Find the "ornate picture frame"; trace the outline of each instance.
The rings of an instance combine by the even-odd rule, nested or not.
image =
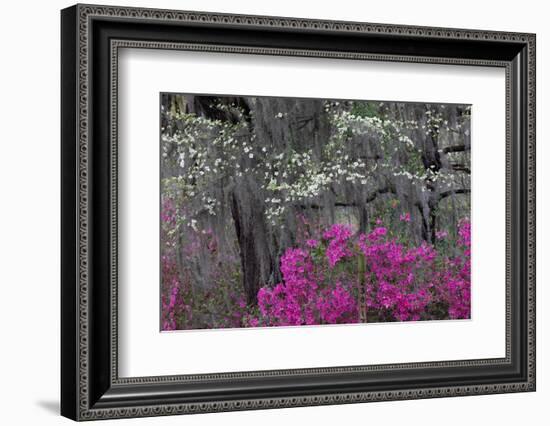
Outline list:
[[[85,420],[257,409],[531,391],[535,390],[535,34],[516,33],[270,17],[88,5],[77,5],[61,11],[62,90],[61,151],[62,230],[61,335],[61,414],[74,420]],[[118,377],[118,249],[117,182],[118,52],[122,48],[176,50],[413,63],[485,66],[503,68],[506,74],[506,177],[506,260],[506,356],[502,358],[352,366],[142,377]]]

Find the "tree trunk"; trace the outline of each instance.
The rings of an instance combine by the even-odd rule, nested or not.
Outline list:
[[[273,262],[267,241],[267,236],[263,210],[260,203],[250,199],[254,195],[245,190],[243,191],[248,193],[246,199],[240,196],[237,191],[234,191],[231,197],[231,210],[240,251],[240,256],[242,271],[242,282],[248,305],[257,305],[257,294],[259,289],[270,281],[271,272]]]

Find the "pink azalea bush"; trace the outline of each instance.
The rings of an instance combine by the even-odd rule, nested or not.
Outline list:
[[[164,248],[161,258],[161,272],[162,278],[161,301],[161,326],[162,330],[176,330],[178,327],[178,322],[182,323],[182,317],[192,314],[190,307],[186,302],[186,289],[179,276],[176,260],[173,251]],[[162,226],[161,230],[163,240],[168,240],[167,230],[172,229],[176,223],[177,211],[172,200],[166,199],[163,203],[161,211],[161,220]]]
[[[409,321],[435,319],[462,319],[470,317],[470,222],[463,219],[458,229],[460,254],[454,257],[440,255],[433,246],[423,243],[418,246],[409,247],[388,236],[388,230],[383,226],[378,226],[367,234],[354,235],[350,227],[342,224],[334,225],[323,233],[321,242],[313,245],[309,238],[303,247],[288,249],[281,259],[281,270],[284,281],[271,288],[261,288],[258,294],[260,316],[258,322],[262,325],[295,325],[353,323],[363,321]]]
[[[162,255],[161,262],[162,274],[166,289],[163,293],[161,298],[162,310],[162,323],[161,321],[162,330],[176,330],[181,323],[191,322],[192,317],[192,310],[190,305],[186,303],[189,293],[188,289],[182,283],[178,276],[176,265],[172,258],[166,255]]]
[[[261,317],[261,323],[265,325],[292,325],[332,323],[345,323],[356,322],[354,318],[355,302],[353,298],[340,282],[336,282],[333,286],[320,287],[317,283],[322,281],[321,271],[316,266],[310,253],[302,248],[288,249],[281,259],[281,267],[284,283],[279,284],[272,289],[261,288],[258,293],[258,301]],[[333,247],[334,252],[343,255],[342,247]],[[329,264],[333,263],[335,258],[333,253],[328,259]]]
[[[185,241],[175,231],[181,213],[169,199],[165,199],[162,207],[161,298],[161,330],[176,330],[180,329],[337,324],[367,322],[410,321],[437,319],[465,319],[470,317],[470,258],[471,254],[470,222],[464,219],[459,222],[456,233],[449,230],[437,230],[435,246],[424,242],[416,245],[405,241],[401,231],[387,227],[378,218],[369,232],[363,233],[355,232],[350,225],[334,224],[326,229],[301,218],[304,227],[297,230],[295,246],[286,249],[280,259],[281,281],[275,285],[261,287],[257,295],[257,306],[247,305],[242,282],[239,258],[231,258],[218,250],[218,239],[211,230],[185,229]],[[195,285],[192,265],[200,264],[206,287]],[[410,216],[403,214],[400,222],[408,222]]]
[[[211,230],[196,231],[191,228],[185,230],[185,240],[179,239],[173,230],[177,228],[177,217],[181,214],[170,199],[164,199],[161,211],[161,239],[163,243],[161,251],[161,329],[165,331],[202,328],[219,328],[251,326],[258,320],[250,315],[240,283],[238,259],[218,253],[218,239]],[[212,283],[207,289],[193,284],[194,276],[191,265],[200,263],[213,266],[203,270],[205,282]]]

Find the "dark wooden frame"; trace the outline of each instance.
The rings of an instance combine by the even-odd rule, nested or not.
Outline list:
[[[76,420],[236,410],[497,393],[535,390],[535,35],[527,34],[234,15],[83,5],[77,5],[61,11],[62,86],[61,151],[62,229],[61,338],[61,414]],[[117,364],[117,181],[116,124],[117,102],[117,51],[123,47],[194,50],[372,60],[492,66],[506,68],[507,139],[506,176],[506,215],[507,347],[505,358],[373,366],[329,366],[319,369],[285,370],[182,376],[119,378]]]

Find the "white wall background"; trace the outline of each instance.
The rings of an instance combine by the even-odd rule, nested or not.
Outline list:
[[[70,423],[58,416],[59,392],[59,179],[59,10],[72,2],[57,0],[43,2],[27,0],[2,4],[0,83],[0,303],[0,420],[7,425],[30,424],[52,425]],[[401,423],[409,425],[443,424],[447,426],[491,423],[496,425],[547,424],[550,395],[550,316],[547,309],[550,299],[546,285],[550,277],[550,229],[545,219],[550,215],[550,202],[545,190],[550,184],[550,169],[544,162],[550,157],[549,132],[544,120],[550,113],[548,82],[550,75],[550,35],[544,1],[536,0],[513,1],[505,0],[480,1],[462,0],[454,2],[393,0],[366,2],[354,0],[308,1],[284,0],[265,2],[249,0],[125,0],[115,1],[103,0],[104,4],[242,13],[420,25],[533,32],[537,33],[538,158],[538,334],[538,391],[534,393],[351,405],[202,415],[148,419],[108,421],[102,424],[114,424],[261,425],[303,424],[328,425],[343,423],[390,425]]]

